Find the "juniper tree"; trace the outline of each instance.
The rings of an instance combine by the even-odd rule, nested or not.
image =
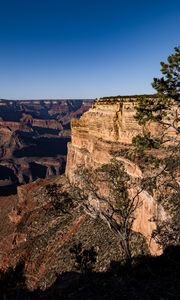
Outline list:
[[[135,117],[139,124],[145,128],[145,125],[149,122],[155,122],[161,126],[162,130],[161,136],[157,137],[152,136],[150,132],[143,130],[144,134],[136,136],[133,140],[134,145],[140,150],[143,151],[146,149],[159,148],[166,152],[166,156],[155,170],[156,175],[144,180],[145,186],[149,185],[152,180],[154,185],[153,187],[154,195],[158,203],[162,205],[168,213],[167,219],[163,221],[157,217],[157,228],[153,233],[153,237],[164,249],[170,244],[178,244],[180,241],[180,226],[179,207],[180,185],[178,179],[180,175],[180,123],[180,47],[174,48],[175,52],[168,57],[167,62],[161,62],[161,71],[163,76],[160,78],[154,78],[152,85],[156,90],[157,94],[154,98],[140,97],[137,100]],[[174,133],[172,136],[168,137],[168,130]],[[170,146],[165,144],[170,141]]]
[[[86,212],[93,217],[98,217],[107,223],[110,228],[118,237],[122,256],[127,262],[131,263],[132,255],[132,227],[135,217],[135,211],[140,204],[139,201],[139,195],[141,191],[136,189],[137,187],[137,182],[139,179],[130,177],[125,170],[123,164],[114,158],[111,162],[93,170],[80,166],[76,172],[76,185],[79,184],[79,198],[83,199],[83,206]],[[135,186],[136,191],[134,195],[132,195],[128,192]],[[97,206],[91,205],[91,200],[96,200]]]

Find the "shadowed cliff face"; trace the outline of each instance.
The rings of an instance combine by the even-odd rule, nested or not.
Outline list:
[[[34,101],[16,101],[0,100],[0,195],[6,195],[16,193],[16,189],[17,185],[27,183],[40,178],[45,178],[64,173],[67,153],[67,144],[70,140],[70,119],[73,117],[78,117],[91,106],[91,101],[76,100],[52,101],[54,100]]]

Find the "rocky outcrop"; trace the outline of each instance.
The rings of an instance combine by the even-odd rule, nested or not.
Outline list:
[[[0,171],[2,167],[3,167],[12,171],[12,174],[16,177],[19,184],[24,184],[35,180],[39,178],[48,178],[52,176],[57,176],[63,173],[64,173],[66,158],[65,156],[58,156],[60,157],[52,158],[41,158],[37,157],[31,158],[16,158],[15,162],[11,160],[7,159],[0,162]],[[12,180],[11,183],[13,183],[13,178],[10,178],[13,176],[5,177],[4,176],[4,180]]]
[[[117,152],[127,151],[132,147],[132,138],[138,134],[142,133],[141,128],[136,121],[134,117],[135,113],[135,104],[136,98],[127,97],[125,98],[121,97],[114,99],[100,99],[95,102],[92,108],[82,116],[79,120],[73,119],[71,123],[72,129],[72,134],[71,143],[68,144],[68,152],[66,170],[66,175],[69,179],[71,183],[76,184],[76,175],[75,173],[80,166],[84,166],[90,169],[94,169],[104,164],[110,163],[111,160]],[[133,225],[133,229],[145,236],[152,254],[159,254],[161,251],[158,246],[151,237],[153,231],[156,227],[156,223],[153,221],[157,215],[158,207],[155,199],[146,191],[142,191],[138,196],[139,205],[136,214],[135,220]],[[119,155],[116,159],[122,162],[127,173],[133,178],[143,178],[144,174],[137,162],[135,163],[130,159],[125,158],[123,155]],[[154,136],[158,136],[161,132],[162,128],[153,123],[148,125],[148,128]],[[92,202],[91,200],[90,206],[93,205],[96,211],[99,206],[98,201]],[[138,193],[138,186],[135,190],[131,191],[133,194]]]
[[[1,232],[0,247],[0,270],[6,270],[10,266],[15,267],[20,260],[25,261],[25,265],[24,274],[27,287],[31,290],[39,288],[44,290],[53,284],[58,274],[75,270],[74,262],[71,257],[70,248],[81,242],[84,249],[91,249],[93,246],[97,255],[97,259],[94,271],[106,271],[112,260],[120,260],[121,254],[118,238],[110,230],[107,225],[92,218],[86,214],[83,208],[83,203],[75,200],[74,192],[66,177],[62,176],[49,180],[38,180],[32,183],[19,187],[17,196],[6,198],[0,198],[0,207],[1,211],[0,218],[0,228]],[[57,205],[57,199],[53,197],[53,193],[57,193],[59,202],[64,206]],[[65,209],[68,204],[68,210]]]
[[[63,130],[63,126],[58,121],[54,120],[45,120],[37,119],[33,119],[32,124],[31,122],[32,126],[33,126],[45,128],[55,129],[59,130]]]
[[[71,142],[68,146],[68,157],[66,170],[66,174],[71,181],[73,180],[73,172],[80,163],[91,166],[92,165],[97,166],[108,162],[112,157],[111,153],[115,152],[132,144],[132,138],[143,131],[134,118],[135,114],[135,104],[136,98],[124,98],[122,97],[110,102],[106,99],[100,99],[94,103],[92,108],[90,108],[88,112],[84,113],[80,119],[72,119],[71,124],[71,128],[72,132],[71,137]],[[156,137],[160,130],[159,126],[150,123],[149,129]]]
[[[93,246],[97,255],[97,260],[94,268],[95,272],[105,272],[109,267],[111,262],[120,260],[122,256],[119,238],[111,229],[109,217],[113,220],[114,224],[118,224],[120,220],[117,214],[112,212],[113,203],[89,197],[87,201],[78,195],[76,170],[82,165],[92,170],[102,165],[110,162],[114,154],[118,152],[117,160],[123,163],[126,172],[133,179],[143,179],[149,171],[143,169],[141,164],[123,154],[132,149],[132,137],[140,133],[141,129],[134,119],[134,98],[118,98],[110,102],[106,99],[96,101],[91,109],[79,119],[72,119],[72,139],[68,146],[68,153],[66,169],[66,176],[51,176],[59,173],[59,161],[47,158],[34,157],[33,164],[46,168],[46,176],[51,179],[39,179],[31,183],[18,187],[18,194],[7,198],[0,198],[0,230],[2,231],[0,243],[0,268],[5,270],[10,266],[15,267],[22,258],[25,263],[24,275],[27,286],[30,290],[40,289],[45,290],[55,281],[57,274],[73,271],[75,267],[69,249],[80,241],[85,249],[89,249]],[[138,205],[135,211],[133,229],[138,235],[138,242],[135,246],[136,255],[144,253],[146,245],[142,243],[142,234],[146,239],[151,253],[155,255],[160,254],[160,250],[157,244],[151,238],[152,232],[156,227],[155,218],[160,212],[162,219],[167,217],[164,210],[157,205],[156,199],[145,189],[141,190],[138,185],[134,185],[128,191],[131,197],[137,196]],[[32,159],[22,158],[17,158],[17,163],[24,172],[20,173],[10,160],[4,160],[3,167],[7,167],[14,171],[18,178],[23,176],[29,168],[28,164],[32,166]],[[58,112],[58,107],[52,109],[50,100],[45,102],[52,114]],[[150,128],[155,135],[161,130],[153,124],[149,124]],[[100,188],[104,194],[109,192],[105,184]],[[166,155],[157,150],[153,155],[158,157]],[[67,122],[64,116],[60,116],[63,125]],[[5,131],[8,140],[11,133],[9,129]],[[41,107],[41,103],[37,101],[33,106]],[[31,121],[31,117],[24,116],[27,122]],[[64,104],[64,112],[66,109],[66,104]],[[27,103],[21,103],[22,107]]]
[[[14,131],[18,130],[29,131],[30,131],[30,128],[27,127],[26,124],[24,124],[20,122],[16,122],[4,121],[0,121],[0,127],[5,127],[9,128]]]

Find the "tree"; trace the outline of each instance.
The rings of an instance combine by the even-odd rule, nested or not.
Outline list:
[[[122,163],[115,159],[112,162],[94,170],[90,170],[80,165],[76,173],[76,178],[80,187],[79,192],[81,199],[84,199],[83,206],[87,213],[94,217],[99,217],[108,224],[111,230],[115,232],[119,239],[122,255],[127,262],[131,262],[132,258],[131,240],[132,234],[132,225],[135,218],[134,212],[139,205],[139,200],[138,196],[141,192],[139,189],[133,196],[130,192],[130,189],[137,185],[138,178],[132,179],[126,172]],[[96,205],[91,205],[92,201],[96,201]]]
[[[79,244],[74,244],[73,247],[70,248],[71,258],[75,261],[74,265],[76,269],[81,271],[83,273],[92,272],[95,266],[95,265],[97,258],[97,254],[93,246],[89,249],[83,249],[82,243],[77,243]]]
[[[174,47],[175,53],[170,55],[167,60],[167,63],[162,62],[160,63],[162,67],[161,71],[164,76],[160,78],[154,78],[154,80],[152,84],[153,88],[157,91],[159,95],[174,99],[175,101],[179,103],[180,101],[180,47]]]
[[[159,161],[158,166],[156,165],[152,171],[152,175],[144,180],[143,185],[146,186],[153,184],[152,192],[158,203],[168,212],[168,216],[163,220],[157,216],[157,228],[153,233],[152,237],[165,249],[169,244],[176,244],[180,243],[180,229],[179,208],[180,186],[179,182],[180,158],[180,80],[180,47],[175,47],[175,53],[169,56],[166,63],[161,62],[163,78],[154,78],[152,85],[157,90],[157,94],[154,98],[142,97],[144,96],[138,98],[136,106],[136,117],[135,117],[139,124],[143,126],[143,136],[139,135],[132,140],[137,149],[143,151],[146,149],[158,148],[166,153]],[[151,135],[151,133],[146,131],[146,124],[150,122],[155,122],[161,126],[161,134],[158,138]]]
[[[115,158],[111,163],[91,171],[81,165],[76,173],[76,185],[80,187],[79,192],[79,197],[83,202],[83,206],[87,213],[94,217],[99,217],[106,222],[111,229],[117,234],[124,257],[126,261],[131,262],[132,258],[131,239],[132,241],[132,227],[135,217],[135,211],[140,206],[139,195],[145,189],[159,203],[159,207],[164,207],[168,212],[168,217],[162,221],[160,214],[155,219],[157,227],[152,236],[164,249],[170,244],[178,243],[180,239],[178,235],[180,230],[180,224],[178,215],[180,188],[178,177],[180,168],[179,149],[179,145],[178,136],[180,132],[179,125],[179,80],[179,60],[180,62],[179,48],[175,48],[175,54],[168,57],[168,64],[161,63],[164,77],[160,79],[154,79],[153,86],[157,88],[158,94],[152,97],[144,96],[138,98],[136,106],[136,118],[143,129],[143,135],[135,137],[133,141],[138,150],[135,148],[135,163],[140,164],[145,170],[143,178],[133,178],[127,174],[122,163]],[[160,136],[152,136],[146,125],[151,122],[156,122],[161,129]],[[173,131],[173,136],[169,136],[169,130]],[[146,153],[146,149],[150,149],[151,153]],[[159,152],[158,158],[154,149]],[[166,148],[170,146],[166,142],[170,142],[171,148]],[[130,159],[132,161],[132,152]],[[134,150],[133,146],[130,150]],[[130,193],[134,190],[134,194]],[[139,156],[139,149],[141,153]]]
[[[60,214],[69,214],[71,209],[76,205],[71,196],[70,193],[61,190],[61,186],[60,184],[52,183],[54,184],[50,184],[46,185],[45,190],[46,193],[49,198],[50,196],[52,203],[52,208]]]
[[[167,63],[161,62],[162,67],[161,71],[164,76],[160,78],[154,78],[152,85],[157,91],[157,95],[152,98],[142,96],[137,99],[136,110],[136,119],[140,125],[144,125],[150,121],[154,121],[164,126],[164,132],[171,128],[173,128],[176,134],[180,134],[179,120],[180,122],[180,47],[175,47],[175,53],[169,56]],[[162,138],[161,137],[161,141],[164,142]],[[165,136],[163,132],[163,137]]]

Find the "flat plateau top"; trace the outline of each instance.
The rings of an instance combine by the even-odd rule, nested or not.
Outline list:
[[[157,94],[153,94],[147,95],[149,94],[146,94],[142,95],[137,95],[121,96],[111,96],[99,98],[98,97],[95,101],[95,103],[102,104],[112,104],[125,102],[129,101],[127,102],[134,102],[138,99],[136,98],[142,97],[153,98],[157,98],[158,96]]]

